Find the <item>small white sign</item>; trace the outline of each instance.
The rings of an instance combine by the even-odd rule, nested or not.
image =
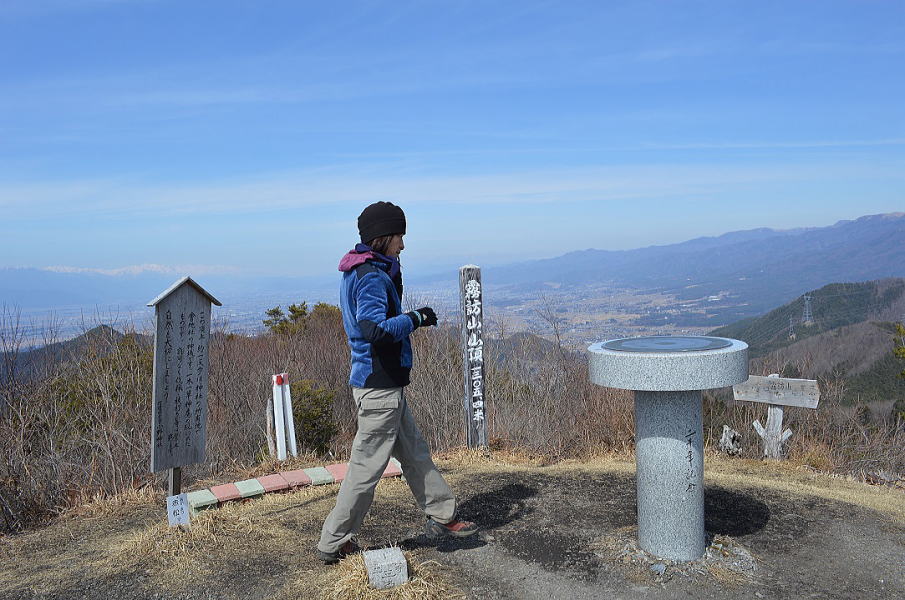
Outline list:
[[[190,511],[186,493],[167,497],[167,508],[169,527],[189,526],[190,518]]]

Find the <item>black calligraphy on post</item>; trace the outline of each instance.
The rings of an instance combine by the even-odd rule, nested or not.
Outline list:
[[[464,377],[465,383],[464,406],[466,421],[466,439],[468,447],[487,446],[486,410],[483,326],[483,295],[480,268],[474,265],[467,265],[460,268],[460,291],[463,320],[462,331],[464,351]]]
[[[206,436],[208,375],[208,344],[210,332],[211,305],[209,300],[190,285],[186,284],[179,287],[156,304],[156,329],[154,363],[151,470],[155,472],[204,461]]]
[[[687,428],[684,436],[686,447],[686,457],[687,465],[685,471],[685,477],[687,485],[685,492],[695,492],[700,476],[695,467],[695,456],[696,431],[692,428]]]

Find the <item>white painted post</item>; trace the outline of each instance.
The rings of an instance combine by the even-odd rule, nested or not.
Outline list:
[[[293,410],[290,387],[287,373],[282,373],[282,382],[283,404],[285,412],[285,423],[289,454],[294,457],[298,455]]]
[[[282,374],[273,375],[273,391],[272,395],[273,399],[276,444],[277,446],[277,459],[282,461],[286,459],[286,439],[284,417],[284,408],[282,388]]]

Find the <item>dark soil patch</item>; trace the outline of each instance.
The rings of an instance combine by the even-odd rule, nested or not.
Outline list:
[[[712,577],[676,577],[664,582],[653,573],[631,570],[592,549],[608,536],[624,539],[624,531],[636,524],[635,482],[633,476],[595,471],[568,471],[559,473],[551,470],[543,473],[494,473],[492,477],[471,476],[460,479],[456,488],[470,498],[500,498],[497,503],[480,502],[471,506],[499,508],[518,505],[501,524],[498,515],[473,513],[469,516],[487,527],[488,542],[467,552],[448,552],[445,559],[469,573],[463,585],[488,597],[488,586],[495,585],[491,598],[599,598],[604,592],[621,597],[670,597],[722,598],[728,583]],[[711,485],[705,491],[706,528],[710,536],[728,536],[758,557],[759,568],[754,582],[731,582],[744,597],[788,598],[800,595],[843,599],[870,594],[877,598],[905,597],[905,582],[902,528],[876,512],[840,502],[758,489],[731,490]],[[504,502],[513,486],[536,491],[509,505]]]

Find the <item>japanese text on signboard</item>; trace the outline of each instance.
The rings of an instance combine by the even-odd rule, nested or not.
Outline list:
[[[165,448],[168,453],[174,453],[181,447],[191,448],[203,425],[203,411],[206,398],[206,377],[207,325],[205,312],[181,311],[176,315],[170,308],[164,312],[163,369],[161,400],[156,407],[158,423],[164,423],[164,408],[172,406],[169,427],[156,427],[154,443],[158,451]]]
[[[483,355],[484,343],[482,338],[483,320],[481,285],[477,279],[470,279],[465,282],[464,289],[464,297],[466,340],[468,378],[471,395],[472,419],[477,422],[484,422],[485,415],[484,392],[484,359]]]

